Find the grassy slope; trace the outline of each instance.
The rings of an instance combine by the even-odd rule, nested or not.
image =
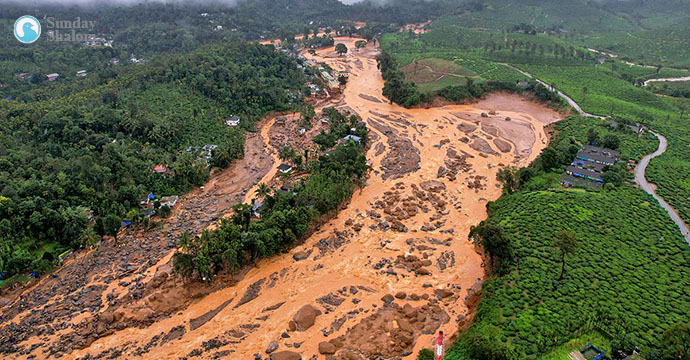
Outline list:
[[[571,31],[588,32],[594,29],[603,30],[634,30],[638,27],[625,19],[590,5],[582,1],[558,1],[538,0],[522,1],[518,2],[510,0],[493,0],[486,2],[487,6],[483,11],[473,11],[458,15],[452,15],[439,19],[435,26],[442,27],[449,24],[459,24],[468,28],[488,28],[503,29],[508,24],[528,23],[538,27],[557,28],[563,27]]]
[[[634,59],[638,62],[654,64],[659,63],[674,67],[685,68],[690,68],[690,58],[688,54],[690,50],[690,24],[683,25],[675,25],[657,29],[644,30],[635,32],[619,32],[612,34],[596,35],[585,40],[586,45],[596,49],[617,54],[625,58]]]

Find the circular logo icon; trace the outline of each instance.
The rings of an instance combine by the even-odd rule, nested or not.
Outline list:
[[[26,15],[17,19],[14,25],[14,34],[18,41],[27,44],[35,42],[39,38],[41,31],[41,26],[38,20],[32,16]]]

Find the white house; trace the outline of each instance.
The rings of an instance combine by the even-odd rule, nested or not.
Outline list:
[[[177,203],[179,198],[178,196],[165,196],[167,197],[162,197],[160,200],[160,205],[163,206],[167,206],[170,208],[174,207]]]
[[[282,164],[278,166],[277,170],[282,173],[289,173],[291,170],[292,172],[292,166],[291,166],[287,164]]]
[[[226,125],[229,126],[234,127],[239,126],[241,118],[237,116],[232,116],[226,120]]]

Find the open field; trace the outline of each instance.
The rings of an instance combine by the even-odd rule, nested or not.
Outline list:
[[[427,58],[421,60],[415,61],[401,68],[405,75],[406,81],[411,81],[417,84],[422,91],[432,91],[440,89],[446,86],[465,84],[467,77],[479,79],[477,75],[454,62],[436,58]]]

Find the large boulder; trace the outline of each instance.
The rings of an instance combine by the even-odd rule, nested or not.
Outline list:
[[[418,313],[416,308],[409,304],[405,304],[403,307],[403,311],[406,317],[409,318],[416,318],[417,314]]]
[[[294,316],[289,326],[291,330],[303,331],[309,328],[314,325],[316,317],[321,313],[310,305],[305,305],[301,308],[300,308]]]
[[[293,254],[293,258],[296,262],[297,261],[303,260],[308,258],[310,254],[304,251],[298,251]]]
[[[278,352],[271,354],[270,359],[273,360],[302,360],[302,358],[300,354],[295,352],[289,351],[280,351],[282,352]]]
[[[323,342],[320,342],[318,346],[318,350],[320,354],[333,354],[337,351],[335,345],[330,342],[326,341]]]
[[[434,293],[438,298],[439,299],[443,299],[449,297],[453,295],[453,292],[447,289],[436,289],[435,288]]]
[[[272,341],[268,346],[266,350],[264,351],[268,354],[272,353],[273,352],[278,349],[279,345],[276,341]]]

